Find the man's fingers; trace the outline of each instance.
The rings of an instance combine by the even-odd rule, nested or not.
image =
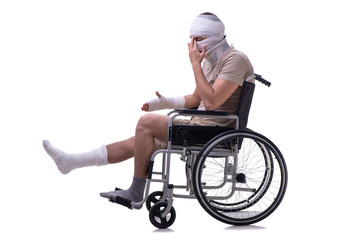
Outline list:
[[[146,111],[150,110],[149,109],[149,105],[150,104],[146,103],[142,105],[144,106],[141,107],[141,110]]]
[[[156,96],[157,94],[158,98],[161,98],[162,97],[160,93],[157,91],[156,92]]]
[[[202,50],[201,54],[204,56],[206,51],[206,47],[205,44],[202,48]]]
[[[191,41],[192,42],[188,43],[189,49],[189,51],[194,49],[195,47],[196,49],[197,44],[196,43],[196,39],[193,37],[191,37]]]
[[[193,39],[193,49],[196,50],[197,50],[197,41],[194,37]]]

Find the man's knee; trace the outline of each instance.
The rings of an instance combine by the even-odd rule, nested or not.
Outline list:
[[[159,132],[157,131],[162,131],[166,130],[167,122],[168,122],[168,118],[167,116],[156,114],[150,113],[144,115],[139,119],[136,130],[137,132],[142,131],[148,131],[152,132],[154,131]]]
[[[145,128],[150,125],[153,121],[154,117],[155,118],[154,114],[146,114],[142,116],[138,121],[137,128]]]

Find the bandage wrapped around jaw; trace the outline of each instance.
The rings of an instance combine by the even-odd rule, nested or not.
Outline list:
[[[200,14],[192,21],[190,28],[190,36],[193,37],[205,37],[207,38],[199,42],[197,42],[197,47],[199,51],[202,51],[202,47],[206,45],[206,52],[210,51],[213,47],[219,43],[224,39],[225,35],[224,36],[225,27],[223,23],[218,17],[214,15],[210,15]]]
[[[161,96],[160,98],[156,98],[149,101],[148,100],[149,110],[147,111],[153,111],[165,109],[180,109],[185,108],[185,104],[186,102],[185,97],[169,97]]]

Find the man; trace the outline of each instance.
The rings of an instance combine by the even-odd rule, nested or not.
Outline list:
[[[163,109],[182,108],[197,108],[201,110],[211,110],[226,111],[234,115],[240,97],[241,87],[245,79],[254,74],[252,66],[248,58],[241,52],[228,45],[224,32],[225,26],[218,17],[211,13],[202,13],[191,22],[190,35],[191,39],[188,45],[189,56],[196,83],[196,88],[192,94],[179,97],[165,97],[156,92],[157,97],[143,105],[141,109],[147,112]],[[166,142],[168,133],[168,125],[169,117],[157,114],[149,113],[139,119],[134,136],[128,139],[101,147],[85,153],[75,154],[68,154],[56,148],[48,141],[44,140],[43,145],[48,154],[52,157],[61,173],[66,174],[77,168],[89,166],[97,166],[121,162],[130,158],[134,157],[134,177],[130,189],[101,193],[102,197],[113,199],[117,196],[139,203],[143,197],[149,163],[151,157],[157,147],[156,141]],[[181,121],[182,124],[205,125],[228,125],[232,123],[227,120],[221,119],[211,119],[194,117],[189,120],[178,120],[174,123]]]

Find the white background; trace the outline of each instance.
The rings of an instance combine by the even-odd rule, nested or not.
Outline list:
[[[359,212],[358,181],[359,163],[359,77],[358,73],[360,48],[358,2],[349,0],[333,1],[278,1],[225,1],[87,1],[73,0],[51,1],[0,1],[0,195],[0,239],[113,239],[138,238],[163,239],[191,237],[201,237],[213,239],[239,238],[246,239],[294,239],[334,237],[348,239],[359,238],[357,218]],[[132,180],[133,160],[117,165],[76,170],[65,176],[58,172],[55,165],[42,148],[42,139],[47,138],[55,145],[69,152],[80,152],[129,137],[133,134],[138,119],[143,113],[140,109],[142,104],[153,97],[156,90],[167,96],[177,96],[191,93],[195,86],[187,52],[188,33],[191,20],[203,11],[215,12],[225,24],[228,42],[248,55],[256,71],[273,83],[270,89],[258,83],[248,127],[267,136],[280,148],[288,164],[289,176],[288,191],[280,207],[267,219],[252,226],[244,227],[232,227],[217,221],[208,215],[195,200],[175,199],[174,206],[177,212],[177,220],[168,230],[156,230],[149,221],[146,209],[132,211],[101,198],[98,194],[116,186],[126,188]]]

